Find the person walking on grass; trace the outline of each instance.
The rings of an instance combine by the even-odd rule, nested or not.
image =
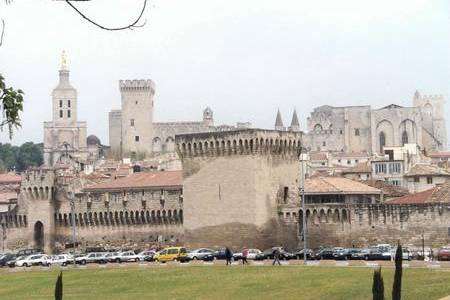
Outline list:
[[[227,246],[225,250],[226,265],[231,265],[232,261],[232,253],[231,251]]]
[[[274,258],[272,266],[273,265],[277,264],[280,265],[281,265],[280,260],[280,250],[277,248],[276,248],[273,253]]]
[[[248,255],[249,251],[247,248],[244,248],[242,252],[242,263],[243,265],[248,264],[249,264],[247,260]]]

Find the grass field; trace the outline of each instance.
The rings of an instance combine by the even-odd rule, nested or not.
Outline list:
[[[63,274],[64,299],[217,299],[371,299],[372,268],[321,267],[287,266],[278,267],[264,266],[234,267],[216,266],[190,266],[178,267],[167,266],[163,267],[137,267],[73,270],[65,270]],[[57,270],[47,271],[37,271],[16,272],[0,271],[0,299],[53,299],[54,285],[58,272]],[[404,269],[403,299],[438,299],[450,294],[450,270]],[[393,269],[385,268],[383,272],[387,300],[390,296],[393,274]]]

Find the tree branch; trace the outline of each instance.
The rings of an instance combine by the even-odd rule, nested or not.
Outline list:
[[[145,11],[147,3],[147,0],[144,0],[144,3],[141,11],[139,15],[135,21],[130,24],[126,26],[120,27],[108,27],[101,25],[90,18],[88,17],[83,13],[75,6],[70,2],[75,1],[79,2],[80,0],[68,0],[64,0],[70,7],[78,13],[81,17],[97,27],[98,27],[104,30],[112,31],[116,31],[130,29],[141,27],[142,27],[146,24],[145,20],[143,24],[138,24],[138,23],[141,19]],[[82,1],[89,1],[87,0],[81,0]]]
[[[2,25],[2,30],[0,36],[0,47],[2,46],[3,42],[4,33],[5,29],[5,23],[3,19],[1,19]]]

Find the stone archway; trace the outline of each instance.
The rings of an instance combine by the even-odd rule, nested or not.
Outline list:
[[[42,222],[41,221],[37,221],[34,226],[34,242],[35,248],[40,249],[44,249],[44,226]]]

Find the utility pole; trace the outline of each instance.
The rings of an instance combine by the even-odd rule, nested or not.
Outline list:
[[[306,225],[307,227],[306,218],[305,196],[305,167],[304,165],[306,153],[303,153],[304,148],[300,146],[299,152],[300,152],[299,156],[301,173],[300,192],[301,197],[302,217],[302,226],[303,244],[303,248],[304,262],[306,265],[307,261],[307,232]]]
[[[71,214],[72,232],[72,238],[73,252],[72,250],[73,257],[73,261],[74,267],[76,264],[75,254],[76,236],[75,217],[75,204],[74,193],[71,191],[68,192],[68,193],[71,210]]]

